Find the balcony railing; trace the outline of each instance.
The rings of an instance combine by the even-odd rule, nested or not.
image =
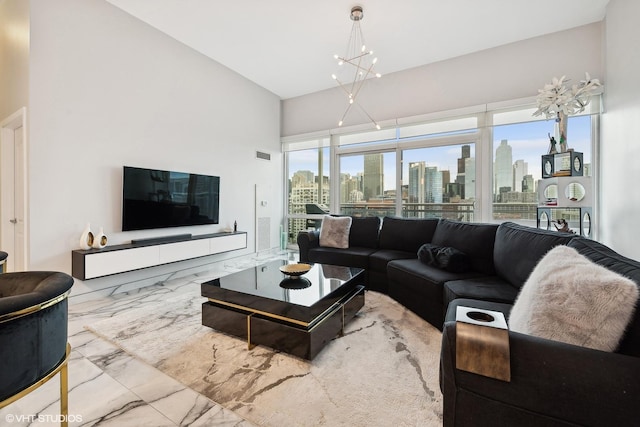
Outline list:
[[[404,202],[401,208],[401,217],[410,218],[441,218],[467,222],[474,222],[474,203],[412,203]],[[493,213],[492,222],[516,221],[529,226],[536,226],[536,203],[493,203]],[[380,217],[389,216],[397,216],[395,202],[384,201],[344,203],[340,203],[340,214],[358,217],[376,216]],[[311,219],[320,220],[323,215],[305,215],[305,203],[291,203],[289,211],[288,242],[292,245],[296,244],[298,232],[307,229],[312,222],[306,220]],[[566,219],[574,220],[572,216],[565,214]]]

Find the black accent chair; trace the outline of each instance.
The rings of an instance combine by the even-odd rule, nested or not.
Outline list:
[[[66,426],[68,415],[68,382],[67,365],[70,349],[67,339],[68,331],[68,295],[74,282],[71,276],[58,272],[35,271],[0,274],[0,408],[7,406],[39,387],[60,372],[60,387],[61,425]]]
[[[0,273],[5,273],[7,270],[7,263],[8,253],[1,251],[0,252]]]

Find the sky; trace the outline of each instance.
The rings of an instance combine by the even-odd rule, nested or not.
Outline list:
[[[513,161],[521,159],[528,163],[528,172],[537,180],[541,178],[541,155],[548,153],[549,145],[548,133],[554,134],[554,120],[545,120],[518,124],[497,126],[493,127],[493,142],[492,153],[495,158],[495,150],[500,144],[502,139],[506,139],[512,148]],[[425,148],[404,151],[403,174],[403,184],[408,184],[408,164],[413,161],[425,161],[428,166],[436,166],[441,170],[450,170],[452,182],[457,174],[457,160],[461,155],[461,148],[463,144],[450,146]],[[567,132],[568,146],[576,151],[584,153],[584,163],[591,163],[591,128],[589,116],[569,117]],[[290,155],[290,177],[295,171],[302,170],[317,171],[317,154],[311,150],[305,152],[295,152]],[[395,188],[396,153],[384,153],[384,172],[385,190],[390,190]],[[341,173],[348,173],[354,176],[363,171],[363,155],[341,156]],[[329,175],[328,148],[325,160],[325,174]],[[475,156],[475,145],[470,139],[471,149],[471,156]]]

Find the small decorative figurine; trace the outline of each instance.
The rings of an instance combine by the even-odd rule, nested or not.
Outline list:
[[[237,221],[234,221],[234,226],[233,231],[236,232],[237,232]]]
[[[556,221],[558,225],[553,224],[557,231],[562,232],[571,233],[575,233],[574,231],[570,229],[568,224],[566,220],[564,219],[559,219]]]
[[[550,145],[548,154],[554,154],[558,153],[557,150],[556,146],[557,142],[555,139],[555,137],[548,134],[549,136],[550,141]]]

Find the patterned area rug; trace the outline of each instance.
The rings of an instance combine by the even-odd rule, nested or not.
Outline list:
[[[259,426],[440,426],[442,422],[442,396],[439,389],[438,372],[441,335],[439,331],[385,295],[367,291],[364,306],[356,317],[346,327],[345,334],[332,340],[312,362],[259,346],[248,351],[246,341],[220,333],[201,325],[201,297],[183,295],[157,305],[88,325],[88,329],[116,344],[126,351]]]

